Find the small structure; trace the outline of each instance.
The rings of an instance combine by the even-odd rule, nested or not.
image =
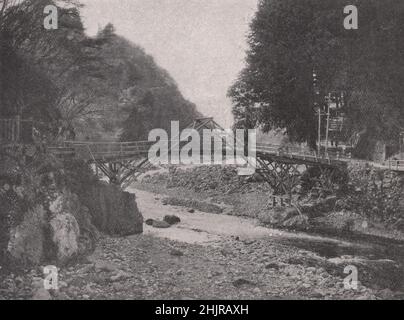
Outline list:
[[[198,118],[193,121],[187,128],[194,129],[200,132],[205,129],[212,130],[218,129],[220,130],[224,130],[214,119],[213,117],[207,117],[205,118]]]
[[[400,150],[400,160],[404,160],[404,131],[400,133],[400,144],[399,142]]]
[[[399,160],[404,160],[403,156],[404,156],[403,152],[402,151],[401,140],[400,143],[400,147],[397,143],[397,141],[390,140],[386,142],[382,141],[376,141],[375,144],[374,149],[371,160],[378,163],[381,163],[390,159]]]

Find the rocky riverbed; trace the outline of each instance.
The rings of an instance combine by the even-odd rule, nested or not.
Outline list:
[[[230,216],[191,211],[183,207],[169,206],[163,204],[162,197],[153,193],[131,190],[136,193],[139,208],[145,219],[161,219],[168,214],[179,216],[181,222],[169,228],[163,229],[145,225],[144,234],[117,238],[105,236],[101,238],[97,249],[93,255],[77,264],[59,270],[59,290],[51,291],[42,290],[42,269],[38,268],[27,273],[9,275],[1,279],[0,294],[1,299],[151,299],[373,299],[402,298],[402,293],[383,287],[370,288],[369,284],[359,283],[358,290],[344,289],[344,258],[351,264],[355,258],[343,257],[336,261],[307,249],[301,249],[290,243],[283,243],[280,239],[315,241],[320,239],[302,234],[290,234],[261,227],[251,220]],[[362,274],[369,274],[369,268],[359,268],[359,282]],[[349,246],[349,243],[335,241],[334,246]]]
[[[41,299],[90,299],[287,299],[374,299],[392,295],[392,291],[375,291],[360,285],[358,290],[345,290],[342,278],[328,273],[326,269],[320,266],[314,267],[307,264],[308,258],[318,259],[309,252],[271,243],[267,241],[241,241],[233,239],[224,240],[217,246],[196,245],[161,239],[151,236],[134,236],[126,238],[103,238],[97,253],[87,261],[72,267],[61,270],[59,278],[60,290],[48,292],[41,287],[41,278],[40,269],[23,276],[11,276],[2,281],[1,295],[2,299],[15,298],[24,299],[28,298]],[[289,260],[293,256],[293,263]]]

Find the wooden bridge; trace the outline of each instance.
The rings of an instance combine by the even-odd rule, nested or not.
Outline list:
[[[62,146],[48,147],[48,149],[51,153],[60,158],[78,158],[84,160],[92,161],[96,160],[105,161],[125,160],[135,158],[133,157],[147,155],[150,149],[156,142],[144,141],[120,142],[103,142],[81,141],[65,141]],[[308,164],[317,163],[326,166],[342,166],[353,159],[349,157],[335,154],[319,155],[315,152],[308,152],[298,148],[289,148],[285,149],[283,146],[279,145],[258,143],[255,148],[250,149],[256,152],[260,158],[270,157],[286,163],[303,164]],[[188,143],[186,142],[181,142],[180,147]]]
[[[395,160],[382,163],[375,163],[352,159],[350,156],[334,152],[319,154],[315,152],[310,152],[298,147],[284,147],[277,145],[259,143],[251,150],[256,152],[257,171],[265,181],[269,183],[274,190],[281,194],[290,194],[300,184],[303,165],[307,168],[316,167],[331,181],[333,176],[341,170],[345,170],[348,164],[354,162],[370,165],[376,168],[393,171],[404,172],[404,160]],[[148,158],[149,149],[156,142],[144,141],[117,142],[72,141],[65,141],[63,145],[48,147],[49,152],[61,160],[74,159],[80,159],[95,165],[97,171],[101,170],[111,183],[122,184],[138,176],[153,166],[153,159]],[[204,129],[215,129],[224,130],[211,118],[196,119],[189,127],[200,132]],[[244,151],[244,145],[240,146],[229,146],[235,151]],[[222,154],[228,154],[229,144],[223,146]],[[180,142],[179,148],[188,142]],[[12,136],[13,140],[17,142],[19,139]],[[0,128],[0,133],[6,130]],[[0,136],[4,138],[5,134]]]
[[[121,184],[129,179],[137,176],[154,165],[153,159],[148,159],[148,155],[150,148],[155,142],[144,141],[128,142],[81,142],[72,141],[65,142],[63,146],[47,148],[50,152],[60,159],[80,159],[92,163],[108,177],[111,182]],[[284,150],[279,146],[267,144],[259,144],[251,150],[256,152],[256,156],[258,167],[258,172],[271,186],[284,192],[289,191],[299,183],[300,172],[298,167],[302,165],[309,166],[315,166],[329,170],[337,170],[346,166],[346,161],[342,158],[320,157],[313,153],[306,152],[299,150]],[[224,146],[222,151],[223,155],[229,154],[228,146]],[[239,148],[233,148],[234,152],[239,151],[244,152]],[[187,143],[188,142],[180,142],[180,148]]]
[[[253,149],[256,153],[257,171],[272,188],[281,194],[289,194],[301,183],[302,166],[307,168],[314,167],[319,168],[322,174],[330,179],[337,173],[346,169],[347,165],[354,160],[347,156],[336,154],[319,155],[314,152],[305,151],[299,148],[285,148],[277,145],[265,144],[258,144]],[[71,141],[60,147],[52,147],[48,150],[57,157],[63,159],[80,159],[94,164],[112,183],[123,184],[128,180],[136,177],[154,166],[153,159],[148,159],[148,152],[154,142],[145,141],[129,142],[77,142]],[[404,171],[404,160],[400,163],[389,163],[389,168],[378,163],[378,167],[396,171]],[[229,152],[223,148],[223,154]],[[181,145],[188,143],[184,141]]]

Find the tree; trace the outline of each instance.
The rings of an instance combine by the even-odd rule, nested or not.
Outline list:
[[[4,12],[0,20],[0,35],[2,39],[0,66],[2,70],[0,77],[1,92],[0,101],[0,113],[4,116],[13,116],[17,114],[57,127],[59,132],[73,127],[75,122],[93,114],[95,110],[95,102],[101,88],[96,79],[102,77],[99,70],[104,70],[103,62],[99,55],[101,47],[107,40],[90,38],[85,35],[78,8],[80,7],[75,1],[69,0],[58,1],[46,0],[27,0],[23,1],[3,1]],[[59,26],[57,30],[48,31],[43,28],[44,7],[50,4],[59,4]]]
[[[403,30],[404,4],[396,1],[360,0],[352,1],[359,9],[359,30],[345,30],[343,26],[345,1],[338,0],[261,0],[255,17],[252,23],[249,38],[249,50],[247,54],[247,65],[229,92],[234,104],[233,112],[237,119],[245,119],[253,106],[259,106],[259,112],[255,111],[254,121],[245,125],[260,125],[266,130],[279,127],[286,128],[289,137],[295,141],[308,141],[313,147],[316,139],[315,98],[313,84],[313,71],[318,75],[319,103],[323,103],[323,97],[330,91],[342,91],[346,93],[347,100],[348,131],[352,134],[366,129],[369,134],[384,140],[394,139],[404,124],[403,111],[400,106],[403,101],[403,57],[401,53],[404,49],[400,36]]]
[[[129,123],[133,126],[144,125],[143,135],[154,127],[167,128],[171,119],[189,123],[197,113],[194,105],[183,98],[174,81],[166,71],[157,66],[152,57],[147,55],[143,49],[116,35],[114,25],[108,24],[93,38],[86,36],[79,12],[80,7],[74,0],[26,0],[22,1],[0,0],[0,117],[12,117],[18,114],[42,122],[54,132],[62,134],[74,130],[79,139],[106,139],[110,140],[118,138],[125,120],[125,130],[129,136],[131,130]],[[43,26],[44,7],[50,4],[59,4],[59,26],[57,30],[45,30]],[[153,103],[145,104],[142,101],[149,93],[154,99]]]

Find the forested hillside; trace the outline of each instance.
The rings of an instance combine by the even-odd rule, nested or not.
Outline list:
[[[103,89],[103,94],[97,97],[96,102],[100,112],[93,118],[81,120],[81,132],[86,134],[89,123],[91,128],[101,126],[88,133],[94,137],[95,132],[103,132],[104,138],[118,137],[122,140],[132,140],[147,139],[148,132],[155,128],[169,128],[170,121],[179,121],[183,127],[188,124],[198,115],[195,105],[184,99],[175,82],[167,72],[156,64],[151,56],[147,55],[142,48],[115,34],[114,27],[110,24],[98,33],[96,40],[101,42],[100,56],[105,66],[101,72],[102,79],[98,81]]]
[[[157,66],[152,57],[147,55],[142,48],[115,34],[114,27],[109,25],[99,31],[98,35],[93,38],[87,36],[80,17],[80,7],[75,0],[55,1],[59,8],[59,28],[55,30],[45,30],[43,26],[44,15],[43,10],[47,4],[56,4],[53,0],[27,0],[22,2],[18,1],[0,1],[0,117],[12,117],[17,115],[35,120],[37,129],[45,136],[62,139],[68,138],[85,139],[138,139],[147,137],[145,130],[167,127],[170,120],[179,120],[184,126],[197,115],[196,106],[183,98],[174,81],[166,71]]]

